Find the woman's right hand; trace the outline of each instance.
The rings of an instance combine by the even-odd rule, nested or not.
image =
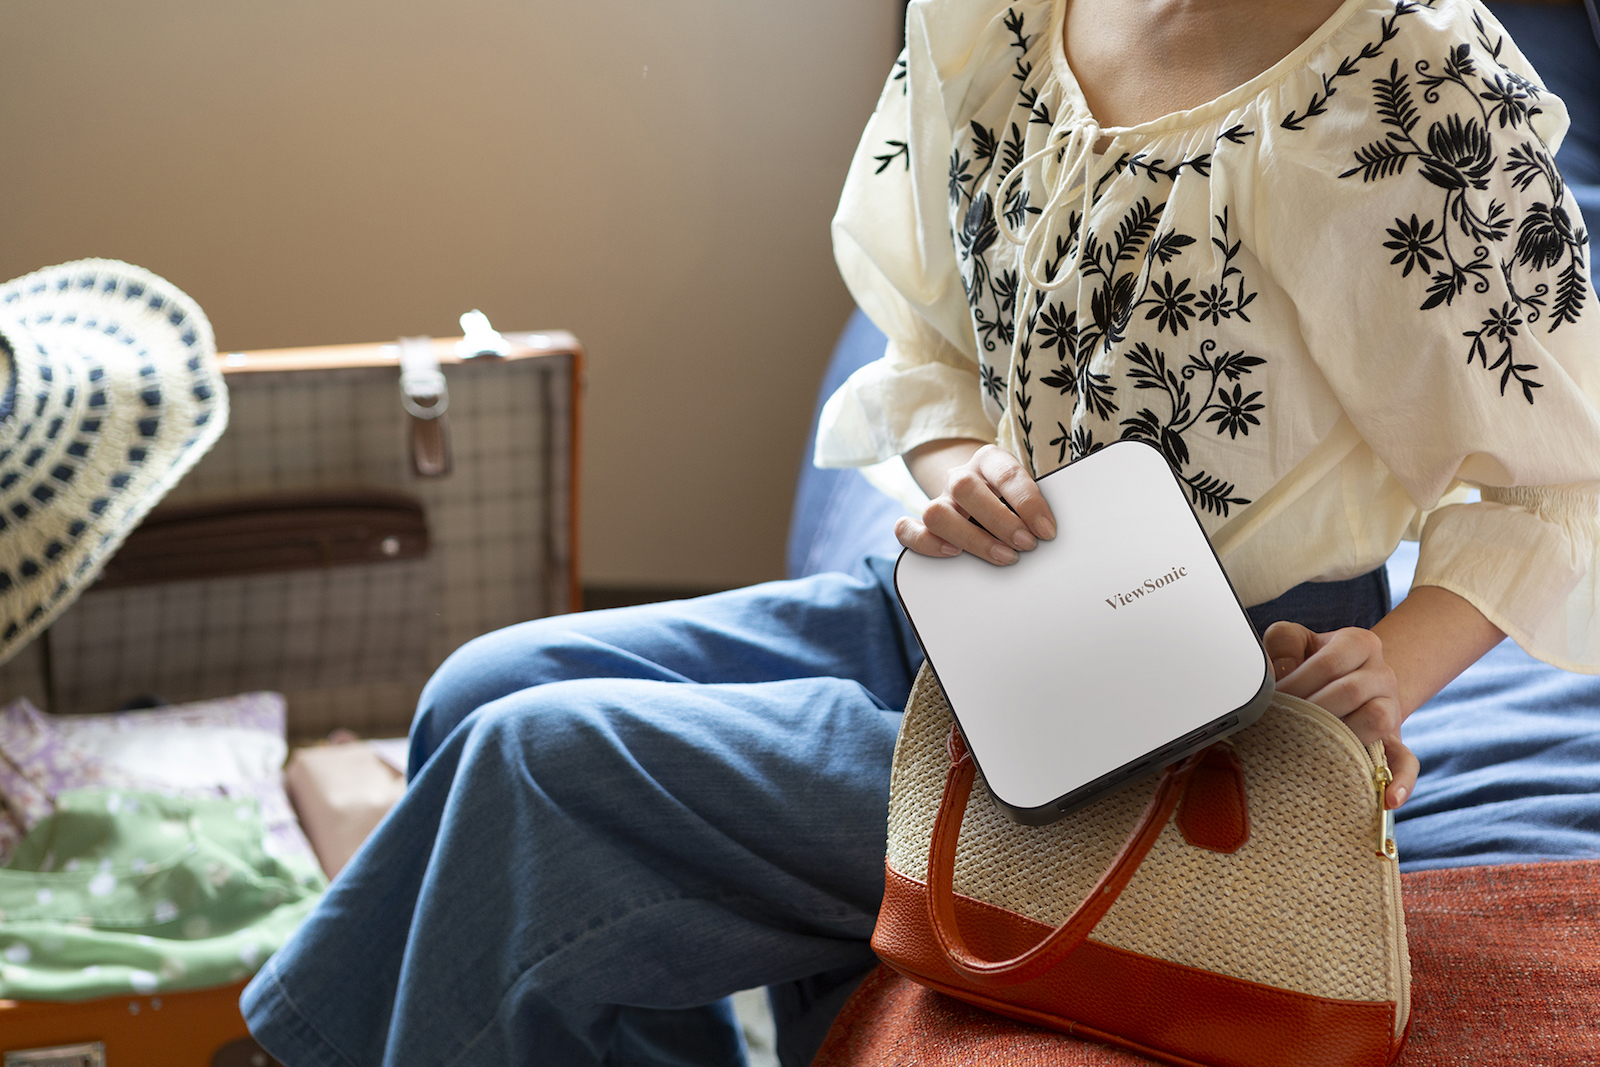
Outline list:
[[[932,499],[919,521],[909,517],[899,519],[894,530],[901,544],[917,553],[932,556],[954,556],[965,550],[999,566],[1016,562],[1019,552],[1035,548],[1039,539],[1052,540],[1057,532],[1054,517],[1034,479],[1016,457],[996,446],[973,440],[938,440],[919,446],[904,456],[909,471]]]

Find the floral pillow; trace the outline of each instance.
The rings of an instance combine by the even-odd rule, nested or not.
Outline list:
[[[54,797],[65,790],[91,788],[142,790],[174,796],[255,799],[267,829],[266,847],[279,858],[315,869],[315,859],[284,792],[281,769],[286,757],[284,698],[278,693],[261,692],[148,710],[101,715],[51,716],[20,699],[0,710],[0,865],[4,864],[27,831],[55,809]]]

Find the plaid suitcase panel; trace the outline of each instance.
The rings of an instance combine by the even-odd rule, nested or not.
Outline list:
[[[433,341],[448,383],[452,471],[438,478],[415,475],[410,459],[412,418],[399,403],[397,347],[373,345],[226,354],[232,418],[220,442],[165,499],[170,504],[214,502],[273,493],[358,487],[398,490],[420,499],[428,521],[431,550],[422,558],[89,591],[33,646],[0,669],[0,693],[28,696],[57,713],[105,712],[144,695],[180,702],[264,688],[286,693],[291,734],[310,737],[340,725],[366,732],[405,732],[423,682],[451,651],[482,632],[575,608],[575,451],[582,350],[570,333],[508,334],[514,349],[509,358],[456,361],[450,341]]]

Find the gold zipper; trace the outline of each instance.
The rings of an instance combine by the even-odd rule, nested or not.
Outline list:
[[[1336,716],[1311,702],[1280,693],[1274,696],[1274,700],[1325,722],[1348,749],[1359,754],[1361,759],[1373,769],[1373,781],[1382,833],[1375,843],[1375,852],[1384,859],[1397,859],[1398,852],[1393,833],[1393,813],[1383,808],[1382,795],[1393,778],[1382,755],[1382,746],[1376,744],[1377,754],[1360,742],[1346,724]],[[1407,981],[1406,944],[1403,904],[1397,863],[1384,863],[1383,878],[1392,912],[1393,936],[1389,943],[1391,981],[1397,1000],[1394,1036],[1398,1038],[1408,1024],[1410,1012],[1409,986]],[[1386,776],[1381,785],[1379,776]]]
[[[1392,775],[1387,766],[1383,764],[1375,764],[1373,774],[1377,803],[1376,834],[1376,851],[1378,855],[1390,859],[1397,859],[1397,847],[1394,837],[1394,814],[1385,805],[1385,795],[1387,787],[1392,781]]]

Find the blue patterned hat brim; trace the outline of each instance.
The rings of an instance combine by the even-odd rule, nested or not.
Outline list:
[[[113,260],[83,260],[43,269],[0,285],[0,360],[9,365],[0,412],[0,664],[51,623],[93,580],[130,531],[214,443],[227,424],[228,404],[209,321],[190,297],[149,271]]]

